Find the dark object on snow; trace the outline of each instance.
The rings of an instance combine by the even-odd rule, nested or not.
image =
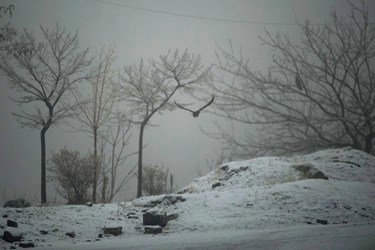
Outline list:
[[[117,236],[122,234],[122,227],[111,227],[107,228],[104,228],[103,230],[105,235],[110,235]]]
[[[8,218],[8,216],[9,215],[5,214],[1,217],[4,218]]]
[[[177,213],[172,213],[174,214],[169,214],[167,217],[167,221],[169,221],[177,219],[179,216]]]
[[[22,208],[26,207],[30,207],[31,205],[32,204],[24,199],[20,198],[15,200],[10,200],[5,203],[4,206],[5,207]]]
[[[316,222],[316,223],[326,225],[328,224],[328,221],[326,220],[321,219],[317,219]]]
[[[162,227],[158,226],[145,226],[144,231],[145,234],[157,234],[162,233]]]
[[[166,212],[162,211],[154,210],[155,211],[150,211],[143,214],[143,225],[150,225],[154,226],[159,225],[157,226],[165,227],[167,223],[167,216]]]
[[[104,235],[100,233],[98,236],[98,238],[102,238],[103,236]]]
[[[75,238],[76,235],[74,231],[70,232],[68,232],[64,235],[71,237],[71,238]]]
[[[308,179],[321,179],[328,180],[328,178],[322,171],[318,170],[311,164],[307,163],[308,164],[296,165],[292,165],[291,167],[301,172],[303,177],[307,178]]]
[[[166,205],[173,205],[177,203],[178,202],[183,202],[187,200],[183,197],[178,195],[167,195],[163,197],[155,200],[153,200],[145,204],[144,207],[154,207],[162,203]],[[146,211],[142,211],[142,212],[146,212],[147,210]]]
[[[86,204],[88,207],[92,207],[93,205],[93,203],[91,202],[87,202]]]
[[[20,242],[19,245],[21,248],[34,248],[35,246],[33,242],[29,241],[27,242]]]
[[[23,238],[22,235],[14,235],[10,232],[8,231],[4,231],[3,236],[4,237],[2,237],[5,242],[11,243],[16,242],[20,242],[22,239]]]
[[[200,112],[201,111],[213,103],[214,99],[214,96],[213,96],[209,103],[208,103],[204,106],[199,109],[200,110],[195,111],[188,109],[180,105],[175,101],[174,101],[176,105],[180,108],[190,112],[192,113],[194,118],[197,118],[199,116]]]
[[[48,231],[46,230],[40,230],[39,232],[41,233],[39,234],[46,235],[48,234]]]
[[[12,227],[17,228],[18,227],[18,223],[12,220],[7,219],[9,220],[7,220],[7,225],[8,227]]]
[[[213,184],[212,187],[213,189],[222,185],[221,184],[220,182],[217,182]]]
[[[303,90],[303,82],[299,74],[297,74],[295,78],[295,84],[297,88],[301,91]]]

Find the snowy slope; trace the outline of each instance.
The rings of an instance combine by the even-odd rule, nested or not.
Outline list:
[[[37,246],[49,248],[61,246],[68,249],[69,244],[88,242],[94,246],[98,240],[103,247],[110,243],[114,236],[97,239],[103,227],[122,226],[123,234],[116,237],[116,241],[126,240],[135,237],[140,240],[150,235],[143,235],[142,214],[148,209],[164,210],[169,214],[178,214],[178,218],[169,222],[163,231],[163,235],[187,234],[195,232],[209,232],[255,230],[265,230],[306,225],[312,227],[328,223],[327,227],[337,224],[375,224],[375,157],[356,150],[346,149],[327,150],[303,156],[285,157],[265,157],[239,162],[231,162],[217,167],[207,175],[196,180],[176,194],[146,197],[119,204],[97,204],[92,207],[82,206],[65,206],[33,207],[22,209],[0,208],[0,215],[7,215],[8,218],[2,218],[0,224],[0,235],[5,230],[17,231],[23,234],[25,239],[33,241]],[[309,179],[294,167],[302,165],[311,167],[324,173],[329,179]],[[6,227],[6,219],[11,219],[19,223],[19,229]],[[77,237],[71,238],[64,234],[73,230]],[[39,230],[47,230],[48,234],[44,235]],[[8,248],[9,243],[1,242]]]

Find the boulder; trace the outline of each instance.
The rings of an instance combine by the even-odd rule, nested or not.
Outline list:
[[[25,242],[21,242],[19,243],[19,247],[24,248],[34,248],[35,246],[35,244],[33,242],[29,241]]]
[[[7,222],[7,226],[17,228],[18,227],[18,223],[12,220],[9,220],[8,218]]]
[[[71,238],[75,238],[76,235],[74,231],[70,231],[72,232],[68,232],[64,235],[71,237]]]
[[[317,218],[316,223],[324,225],[327,225],[328,223],[328,221],[323,219],[318,219]]]
[[[40,230],[39,232],[41,233],[39,234],[46,235],[48,234],[48,231],[46,230]]]
[[[88,207],[92,207],[93,205],[93,203],[91,202],[87,202],[86,204]]]
[[[328,180],[328,177],[321,171],[315,168],[312,164],[306,163],[307,164],[296,165],[292,165],[291,167],[298,171],[300,171],[303,177],[309,179],[323,179]]]
[[[4,230],[3,236],[3,240],[9,243],[18,242],[20,242],[22,239],[23,238],[21,234],[17,234],[13,232],[13,233],[6,230],[5,232]]]
[[[217,183],[212,184],[212,189],[213,189],[222,185],[220,182],[215,182]]]
[[[167,215],[165,211],[155,210],[150,211],[150,210],[143,214],[143,225],[149,225],[154,226],[159,225],[157,226],[165,227],[167,223]]]
[[[145,226],[144,231],[145,234],[157,234],[162,233],[162,227],[160,226]]]
[[[109,235],[117,236],[122,234],[122,227],[105,227],[103,230],[104,234]]]

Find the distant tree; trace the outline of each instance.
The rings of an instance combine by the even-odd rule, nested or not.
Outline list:
[[[87,79],[88,87],[84,86],[81,88],[75,88],[74,95],[78,104],[78,111],[76,116],[78,121],[82,126],[80,130],[90,133],[93,137],[93,157],[94,155],[93,175],[92,202],[96,203],[97,195],[97,189],[99,174],[100,163],[98,151],[99,137],[102,136],[103,130],[107,124],[111,123],[112,109],[115,103],[117,92],[114,77],[117,75],[113,68],[115,58],[114,55],[114,48],[110,47],[107,51],[103,48],[97,61],[92,67],[90,75]],[[89,94],[85,95],[81,92],[88,92]]]
[[[46,149],[45,136],[48,129],[62,120],[70,116],[75,106],[68,100],[73,86],[82,80],[86,77],[85,73],[90,63],[87,57],[88,50],[79,51],[78,42],[78,33],[72,35],[64,31],[57,25],[53,32],[41,27],[43,39],[39,44],[32,33],[26,30],[20,35],[13,39],[10,50],[12,52],[11,57],[7,56],[1,56],[0,61],[0,70],[9,79],[9,86],[19,92],[13,99],[18,105],[24,105],[28,108],[18,113],[13,114],[21,125],[29,127],[33,129],[40,129],[41,151],[41,203],[47,203],[46,186]]]
[[[137,65],[125,67],[123,77],[122,93],[123,99],[128,106],[133,117],[130,121],[140,126],[139,142],[138,147],[138,180],[137,197],[142,197],[142,192],[143,142],[144,128],[148,125],[151,118],[157,113],[161,113],[162,111],[175,109],[175,107],[170,101],[172,97],[179,90],[191,90],[196,86],[205,81],[209,75],[209,69],[202,67],[201,57],[190,53],[186,50],[182,53],[175,49],[174,53],[169,53],[160,57],[158,61],[154,60],[150,61],[150,67],[144,65],[143,60]]]
[[[145,166],[143,170],[143,189],[147,195],[158,195],[163,194],[167,192],[168,176],[168,170],[164,170],[162,167],[156,166]]]
[[[127,153],[126,148],[128,145],[131,137],[130,130],[132,124],[122,118],[119,112],[118,112],[114,121],[108,124],[109,127],[107,132],[101,137],[100,153],[101,173],[102,184],[101,193],[101,198],[102,202],[111,202],[118,193],[123,190],[125,186],[134,176],[134,171],[136,170],[136,166],[132,167],[119,182],[118,178],[119,178],[118,174],[120,167],[124,165],[130,156],[134,155],[138,152],[133,152]],[[106,146],[109,147],[109,154],[104,153]]]
[[[62,148],[58,153],[53,154],[50,160],[50,166],[48,169],[53,175],[49,178],[54,184],[58,193],[64,198],[68,201],[68,204],[81,204],[85,203],[89,200],[89,196],[88,192],[90,187],[92,186],[93,170],[92,166],[94,162],[94,156],[89,156],[81,157],[79,151],[71,151],[66,148]]]
[[[12,17],[12,14],[14,10],[14,6],[12,3],[11,5],[5,6],[0,6],[0,52],[7,52],[9,49],[10,43],[12,39],[16,34],[16,30],[11,26],[9,22],[5,21],[4,17]]]
[[[350,4],[351,8],[350,20],[342,20],[333,9],[331,13],[332,24],[315,26],[307,22],[301,26],[301,43],[292,42],[287,35],[273,35],[267,32],[261,41],[275,52],[271,66],[266,73],[253,70],[244,55],[237,56],[232,50],[228,52],[221,49],[218,54],[218,67],[224,74],[228,73],[236,79],[231,81],[222,77],[210,85],[216,97],[216,114],[248,126],[249,131],[256,131],[240,138],[219,126],[220,132],[213,135],[227,143],[237,156],[244,157],[266,154],[284,154],[308,152],[323,148],[348,146],[374,154],[375,148],[375,26],[369,22],[369,12],[362,0],[362,5]]]

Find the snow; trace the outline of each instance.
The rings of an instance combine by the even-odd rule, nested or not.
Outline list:
[[[9,229],[6,225],[6,220],[11,219],[19,223],[19,228],[11,229],[23,234],[25,239],[33,241],[39,249],[137,249],[150,248],[154,249],[195,248],[212,248],[222,245],[232,249],[227,241],[243,250],[249,247],[260,248],[272,243],[298,248],[302,246],[297,244],[316,244],[316,240],[322,240],[328,244],[342,232],[348,243],[341,246],[347,249],[355,249],[357,244],[366,244],[364,236],[375,239],[375,157],[349,148],[319,151],[313,154],[289,157],[263,157],[244,161],[230,162],[217,167],[205,176],[197,179],[176,194],[144,197],[132,201],[115,204],[95,204],[91,207],[85,205],[79,206],[51,206],[23,208],[0,208],[0,214],[9,216],[0,220],[0,234]],[[143,235],[142,214],[148,209],[162,209],[168,214],[178,214],[178,218],[168,222],[161,235]],[[324,173],[330,179],[306,179],[303,174],[291,166],[307,164]],[[98,237],[103,232],[102,227],[122,227],[122,235]],[[17,244],[0,241],[6,249]],[[71,238],[65,233],[75,231],[76,238]],[[308,240],[310,234],[315,234],[314,241]],[[42,235],[39,230],[47,230],[48,234]],[[290,244],[281,237],[290,238]],[[349,235],[357,235],[355,240]],[[326,224],[321,226],[318,220]],[[297,238],[306,238],[303,242]],[[253,239],[250,243],[244,239]],[[367,243],[375,245],[374,241]]]

